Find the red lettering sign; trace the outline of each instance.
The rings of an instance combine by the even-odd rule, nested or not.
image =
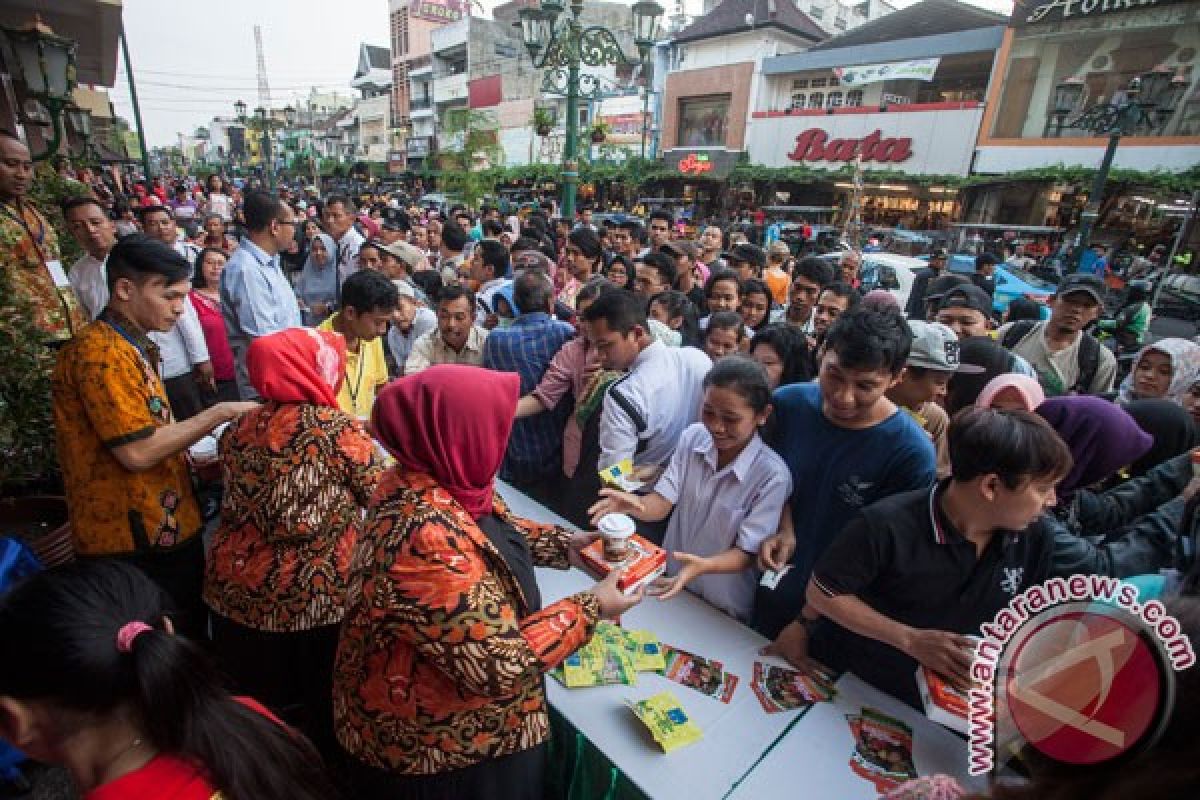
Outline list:
[[[707,155],[698,155],[694,153],[690,153],[680,161],[678,167],[679,171],[686,175],[698,175],[711,172],[715,166]]]
[[[830,139],[827,133],[819,128],[811,128],[797,135],[795,149],[786,157],[795,161],[824,161],[851,162],[859,155],[865,161],[900,163],[912,157],[911,138],[883,138],[881,130],[877,130],[862,139]]]

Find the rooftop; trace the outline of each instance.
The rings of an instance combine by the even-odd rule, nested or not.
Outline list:
[[[1008,17],[954,0],[923,0],[908,7],[867,22],[847,32],[814,45],[810,51],[827,50],[894,41],[1006,25]]]
[[[759,29],[773,27],[817,43],[827,38],[827,34],[809,17],[797,8],[792,0],[724,0],[715,8],[678,33],[672,40],[677,43],[695,41]],[[746,24],[751,16],[752,24]]]

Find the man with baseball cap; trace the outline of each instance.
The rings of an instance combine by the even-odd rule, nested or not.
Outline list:
[[[920,319],[924,318],[926,296],[930,283],[945,272],[948,258],[947,251],[943,248],[937,248],[929,255],[929,267],[917,271],[910,292],[906,309],[908,319]]]
[[[976,336],[987,336],[991,326],[992,299],[984,290],[972,283],[969,283],[949,289],[939,301],[935,321],[953,330],[960,339]]]
[[[405,278],[411,278],[412,274],[419,269],[428,268],[428,260],[418,248],[402,240],[398,240],[390,243],[382,243],[377,245],[381,260],[381,271],[390,279],[395,280]]]
[[[382,210],[382,223],[378,237],[379,241],[386,245],[396,242],[403,242],[407,240],[411,225],[409,215],[403,209],[387,207]]]
[[[760,278],[766,259],[764,251],[756,245],[748,243],[739,243],[726,256],[726,261],[729,267],[737,272],[741,280],[745,281],[754,278]]]
[[[1083,329],[1101,313],[1106,290],[1104,280],[1092,275],[1076,273],[1064,278],[1050,302],[1051,314],[1050,319],[1036,322],[1027,320],[1010,323],[1000,328],[999,337],[1002,345],[1024,358],[1032,365],[1047,396],[1070,394],[1103,394],[1113,389],[1117,368],[1115,356]]]
[[[939,403],[945,398],[950,378],[957,372],[982,374],[983,367],[962,363],[960,359],[958,335],[953,329],[941,323],[909,320],[908,324],[913,336],[910,352],[899,381],[886,392],[886,396],[899,407],[909,412],[930,436],[935,446],[939,477],[943,477],[950,471],[946,445],[946,434],[950,419]]]

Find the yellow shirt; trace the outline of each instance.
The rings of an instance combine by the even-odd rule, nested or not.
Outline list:
[[[377,389],[386,384],[389,378],[383,346],[382,338],[378,337],[370,341],[358,341],[358,353],[347,350],[346,371],[337,399],[339,407],[343,412],[356,418],[369,418]],[[336,332],[334,325],[339,316],[339,311],[320,324],[318,329]]]

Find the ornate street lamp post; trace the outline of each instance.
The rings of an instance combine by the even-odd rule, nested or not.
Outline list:
[[[656,40],[663,9],[657,2],[637,2],[632,7],[633,34],[640,55],[637,60],[627,58],[614,34],[603,26],[582,26],[583,0],[572,0],[568,11],[559,0],[543,0],[540,8],[523,8],[518,13],[523,40],[535,68],[544,70],[541,92],[566,97],[566,137],[563,154],[561,215],[568,220],[574,219],[576,190],[578,181],[578,110],[580,98],[596,99],[604,92],[596,75],[581,74],[581,66],[597,67],[621,65],[635,65],[645,62]]]
[[[296,118],[296,110],[290,105],[283,109],[284,120],[283,124],[275,120],[270,116],[270,111],[260,106],[254,110],[255,118],[262,137],[264,170],[268,188],[273,191],[275,187],[274,163],[272,153],[272,138],[274,128],[285,126],[290,127],[294,125]],[[235,111],[240,122],[248,126],[248,121],[246,117],[246,104],[239,99],[234,105]]]
[[[57,152],[61,143],[63,115],[77,82],[76,53],[77,46],[74,41],[57,35],[37,17],[24,29],[1,28],[14,61],[11,72],[25,86],[25,94],[42,105],[48,113],[51,121],[52,137],[46,151],[32,156],[34,161],[44,160]]]
[[[1094,180],[1082,218],[1076,246],[1070,264],[1072,271],[1078,269],[1083,254],[1089,246],[1092,228],[1097,220],[1105,185],[1122,135],[1153,131],[1165,127],[1172,117],[1188,83],[1184,77],[1163,66],[1132,79],[1126,91],[1126,100],[1120,104],[1098,103],[1079,110],[1083,98],[1084,82],[1077,78],[1068,78],[1056,86],[1054,112],[1056,135],[1060,136],[1064,128],[1084,130],[1099,136],[1108,135],[1108,145]],[[1068,123],[1067,117],[1078,110],[1078,115]]]

